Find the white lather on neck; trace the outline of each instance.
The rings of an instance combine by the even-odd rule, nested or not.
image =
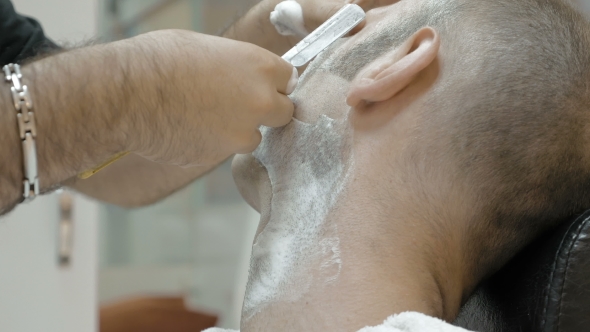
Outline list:
[[[316,124],[308,124],[295,120],[284,128],[263,128],[263,139],[261,145],[253,154],[267,170],[271,181],[272,193],[270,220],[258,236],[253,246],[250,273],[243,310],[243,318],[248,319],[252,317],[266,305],[279,301],[295,301],[305,294],[314,277],[310,271],[322,271],[317,277],[319,282],[332,282],[338,278],[342,262],[340,258],[339,242],[336,225],[326,225],[326,217],[337,200],[346,180],[346,160],[349,152],[338,127],[344,125],[345,121],[339,122],[322,115]]]

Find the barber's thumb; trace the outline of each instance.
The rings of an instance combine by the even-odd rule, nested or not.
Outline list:
[[[298,84],[299,80],[299,75],[298,71],[296,67],[293,67],[292,75],[291,76],[289,80],[285,91],[286,95],[288,95],[292,94],[295,90]]]
[[[289,62],[280,57],[273,54],[275,62],[274,63],[275,68],[274,81],[276,87],[278,92],[284,95],[288,95],[292,93],[297,86],[299,79],[299,74],[296,67],[295,67]]]

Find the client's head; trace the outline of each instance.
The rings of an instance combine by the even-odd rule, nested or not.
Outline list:
[[[538,234],[567,217],[590,206],[590,117],[585,109],[590,105],[590,28],[585,19],[560,0],[407,0],[368,13],[366,27],[358,34],[335,45],[311,64],[292,98],[296,104],[295,121],[284,129],[266,131],[263,143],[253,157],[241,156],[234,161],[236,179],[248,201],[262,212],[263,221],[255,248],[249,292],[259,292],[270,283],[269,279],[257,286],[252,280],[272,271],[272,260],[264,261],[268,251],[256,256],[256,246],[267,246],[278,237],[257,242],[272,223],[274,235],[281,234],[281,220],[290,225],[286,234],[299,232],[298,223],[318,231],[308,241],[319,243],[328,239],[330,250],[317,246],[328,258],[313,254],[313,244],[298,241],[298,255],[288,273],[297,274],[305,260],[316,263],[318,272],[336,259],[325,285],[354,283],[359,295],[380,293],[362,285],[359,269],[373,276],[371,283],[382,277],[390,282],[409,277],[398,270],[429,274],[431,289],[416,292],[441,292],[440,315],[451,318],[463,299],[482,278],[496,270]],[[309,290],[297,282],[274,281],[291,291],[268,293],[256,306],[258,310],[275,299],[297,302],[296,290]],[[302,220],[308,215],[324,220],[311,225]],[[297,212],[297,202],[307,207]],[[310,278],[320,280],[323,271]],[[315,293],[322,288],[311,286]]]

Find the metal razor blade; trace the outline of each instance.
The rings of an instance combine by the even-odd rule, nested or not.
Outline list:
[[[306,37],[285,54],[282,58],[296,67],[301,67],[310,61],[334,42],[348,33],[365,19],[365,12],[360,6],[353,4],[346,5],[323,24]]]

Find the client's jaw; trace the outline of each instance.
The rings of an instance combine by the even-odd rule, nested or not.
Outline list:
[[[421,97],[433,85],[438,73],[437,64],[430,65],[396,95],[372,106],[352,109],[345,104],[347,93],[355,85],[321,69],[322,58],[311,65],[293,97],[296,107],[295,120],[285,128],[265,130],[262,144],[252,156],[238,156],[234,161],[234,177],[245,199],[261,212],[261,223],[254,243],[250,274],[242,318],[242,331],[354,331],[368,325],[377,325],[390,315],[406,311],[415,311],[450,320],[457,314],[465,289],[470,281],[463,277],[467,268],[462,266],[461,227],[445,224],[440,216],[433,217],[423,196],[424,185],[410,176],[417,173],[405,160],[421,105]]]

